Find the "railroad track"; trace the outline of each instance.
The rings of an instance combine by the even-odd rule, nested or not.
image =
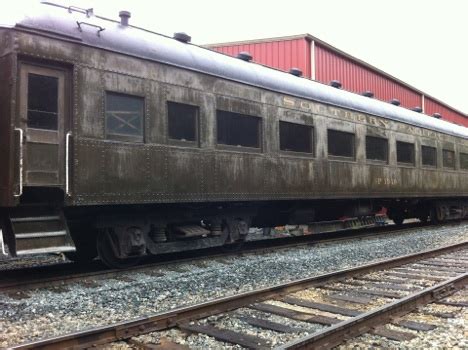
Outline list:
[[[48,287],[58,284],[70,283],[81,279],[113,277],[128,271],[140,272],[147,271],[161,266],[195,261],[200,259],[233,256],[245,253],[260,253],[264,251],[268,252],[272,249],[284,249],[311,244],[333,242],[352,239],[359,239],[389,234],[400,234],[424,227],[435,226],[430,224],[413,223],[400,227],[392,225],[388,226],[345,230],[341,231],[301,236],[253,241],[247,241],[240,252],[222,252],[218,249],[212,249],[190,252],[185,252],[177,255],[177,260],[172,254],[164,255],[160,257],[151,257],[138,266],[131,267],[126,269],[108,269],[97,260],[89,264],[81,266],[73,263],[68,263],[1,271],[0,284],[0,292],[10,292],[19,290]],[[455,223],[447,225],[458,225]]]
[[[386,329],[384,325],[390,322],[409,329],[428,330],[432,326],[424,323],[403,321],[398,318],[414,310],[419,306],[436,301],[442,303],[449,296],[468,284],[468,241],[453,245],[308,278],[203,303],[130,321],[20,345],[12,349],[42,349],[85,348],[125,340],[138,347],[149,348],[154,345],[142,343],[136,336],[174,328],[186,333],[204,334],[223,342],[239,345],[246,348],[261,349],[276,347],[280,349],[300,349],[304,348],[325,349],[338,345],[346,339],[368,332],[394,338],[411,336],[405,332]],[[289,339],[281,344],[274,344],[267,338],[244,333],[240,329],[225,327],[233,324],[232,319],[240,321],[247,327],[254,327],[268,331],[287,334]],[[278,316],[285,320],[297,321],[314,326],[317,330],[308,334],[299,328],[284,322],[272,321],[272,316]],[[167,341],[164,346],[177,346]],[[463,307],[467,303],[458,303]]]

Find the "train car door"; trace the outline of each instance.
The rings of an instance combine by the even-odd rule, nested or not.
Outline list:
[[[64,159],[65,155],[64,145],[65,141],[65,128],[68,116],[68,108],[65,97],[66,91],[66,71],[21,63],[20,68],[20,91],[19,100],[21,127],[24,131],[23,146],[23,187],[64,187],[65,178]]]

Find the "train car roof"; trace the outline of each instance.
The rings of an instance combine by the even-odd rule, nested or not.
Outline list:
[[[21,13],[14,14],[10,11],[3,11],[0,15],[0,27],[7,27],[33,31],[44,34],[53,34],[65,40],[75,41],[82,44],[117,52],[191,70],[297,97],[315,101],[390,119],[467,139],[468,135],[468,128],[460,126],[384,102],[332,87],[315,81],[297,77],[293,75],[261,65],[235,58],[195,45],[181,42],[172,38],[133,26],[122,26],[120,22],[93,15],[92,13],[75,8],[48,3],[42,3]]]

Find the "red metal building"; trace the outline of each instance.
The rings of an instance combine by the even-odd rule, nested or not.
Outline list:
[[[396,99],[400,101],[402,107],[411,109],[419,106],[425,114],[431,116],[437,113],[445,120],[468,127],[468,115],[390,75],[369,64],[350,55],[308,34],[301,35],[237,42],[206,45],[213,50],[233,56],[244,51],[248,52],[252,55],[255,62],[286,71],[294,67],[300,69],[304,76],[327,84],[334,80],[340,81],[343,89],[361,94],[367,91],[373,92],[375,98],[385,101]]]

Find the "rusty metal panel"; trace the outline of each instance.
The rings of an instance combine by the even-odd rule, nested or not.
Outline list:
[[[264,156],[260,155],[232,152],[218,150],[215,154],[215,166],[214,170],[215,190],[218,198],[223,199],[246,199],[265,198],[264,191],[265,165]]]
[[[103,138],[104,134],[104,118],[101,117],[104,115],[103,106],[103,99],[102,76],[101,72],[99,70],[86,67],[79,67],[77,70],[77,80],[76,93],[77,103],[81,108],[79,109],[80,113],[79,118],[77,118],[78,130],[79,134],[84,137]]]
[[[372,91],[376,99],[388,101],[394,98],[400,100],[402,107],[411,108],[422,105],[422,98],[420,94],[372,70],[333,51],[318,44],[315,47],[316,63],[316,79],[327,84],[333,80],[338,80],[342,83],[343,89],[357,93],[361,93],[367,90]]]
[[[311,74],[310,44],[305,37],[296,39],[265,41],[251,43],[214,47],[210,48],[214,50],[231,56],[236,57],[239,52],[246,51],[250,53],[253,57],[253,61],[265,65],[288,72],[293,67],[301,69],[304,76],[310,78]]]
[[[425,114],[432,116],[434,113],[438,113],[442,115],[442,119],[453,123],[468,127],[468,116],[466,116],[461,113],[447,107],[435,100],[429,97],[425,97]]]
[[[202,151],[174,147],[167,150],[166,164],[167,174],[165,187],[170,197],[200,200],[204,196],[205,188],[204,180],[207,176],[208,169],[204,166],[206,156]]]
[[[149,164],[147,160],[147,151],[145,146],[138,144],[129,144],[106,142],[103,147],[103,153],[102,168],[104,180],[103,187],[103,199],[126,202],[130,199],[145,197],[148,191],[148,183],[150,179]]]
[[[72,190],[73,198],[79,201],[83,200],[85,198],[100,196],[103,192],[103,184],[104,180],[103,171],[103,165],[104,151],[102,146],[102,142],[89,139],[88,140],[75,138],[74,147],[72,168],[73,170]]]
[[[13,137],[13,131],[11,125],[12,114],[11,113],[12,107],[11,103],[12,99],[12,89],[14,89],[14,85],[9,85],[12,80],[12,73],[14,65],[14,61],[15,57],[11,54],[0,58],[0,206],[7,206],[12,204],[12,196],[15,191],[13,187],[13,182],[19,178],[18,169],[18,165],[14,158],[15,152],[18,152],[18,147],[12,145],[19,145],[19,137]],[[13,143],[15,139],[17,142]]]

